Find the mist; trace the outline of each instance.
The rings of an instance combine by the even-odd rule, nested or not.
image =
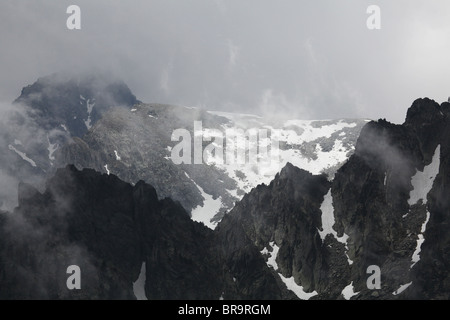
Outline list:
[[[408,108],[417,97],[429,97],[439,102],[446,101],[449,94],[450,66],[447,58],[450,51],[450,2],[443,0],[424,3],[418,0],[376,1],[381,10],[381,30],[369,30],[366,26],[367,8],[373,2],[356,0],[343,1],[253,0],[191,0],[185,1],[173,0],[131,1],[117,0],[75,1],[81,9],[81,30],[68,30],[66,26],[68,1],[35,0],[6,1],[0,3],[0,39],[2,50],[0,57],[0,101],[10,102],[19,96],[21,88],[48,74],[64,71],[109,71],[124,80],[139,100],[199,107],[212,110],[270,115],[274,114],[303,119],[364,118],[382,119],[401,124]]]

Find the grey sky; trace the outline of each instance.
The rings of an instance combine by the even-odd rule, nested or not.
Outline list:
[[[110,70],[125,80],[139,99],[145,102],[171,103],[227,111],[273,114],[309,119],[348,117],[386,118],[390,121],[402,123],[407,109],[416,98],[427,96],[439,102],[446,101],[450,93],[450,0],[389,0],[379,1],[349,0],[135,0],[78,0],[74,1],[36,0],[0,0],[0,101],[10,102],[18,96],[22,87],[35,81],[38,77],[65,70]],[[71,3],[81,6],[82,30],[70,32],[66,27],[66,9]],[[368,30],[366,9],[372,3],[381,7],[381,30]]]

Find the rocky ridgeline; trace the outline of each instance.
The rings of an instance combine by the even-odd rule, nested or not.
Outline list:
[[[39,79],[34,83],[22,89],[21,95],[15,100],[12,114],[4,117],[0,132],[0,149],[5,150],[0,155],[0,174],[5,174],[12,179],[38,185],[54,174],[56,169],[73,163],[78,169],[91,168],[104,173],[113,173],[126,182],[134,184],[142,180],[154,186],[160,198],[169,197],[180,202],[193,217],[213,228],[242,196],[260,183],[269,183],[287,162],[317,173],[326,172],[331,178],[338,168],[353,152],[357,137],[367,120],[359,119],[342,119],[322,121],[311,121],[270,119],[252,115],[211,112],[195,108],[156,104],[144,104],[137,100],[125,83],[105,74],[79,76],[60,74],[54,74]],[[208,148],[212,142],[206,136],[214,131],[224,134],[228,131],[264,130],[270,138],[273,131],[279,130],[281,134],[279,144],[280,158],[269,164],[261,164],[268,158],[263,154],[258,154],[260,161],[248,161],[240,165],[232,165],[228,159],[221,165],[214,163],[212,154],[200,164],[175,164],[171,156],[171,151],[177,143],[171,140],[172,133],[180,129],[186,130],[194,137],[194,121],[201,121],[205,138],[199,150]],[[12,208],[17,197],[8,192],[0,192],[0,202],[8,203],[4,208]],[[255,148],[263,145],[266,139],[262,134],[256,141],[248,144]],[[202,208],[214,208],[214,212],[206,214]],[[228,149],[226,141],[223,150]]]
[[[22,184],[19,191],[19,205],[14,212],[0,214],[0,297],[5,299],[24,298],[74,299],[85,298],[113,299],[134,298],[132,283],[138,279],[142,262],[146,263],[145,293],[148,299],[295,299],[302,296],[293,285],[313,299],[448,299],[450,291],[448,269],[450,247],[448,227],[450,211],[449,189],[450,103],[440,105],[429,99],[419,99],[410,107],[404,125],[395,125],[382,120],[367,124],[362,131],[354,153],[331,182],[325,175],[314,175],[290,164],[286,165],[269,185],[260,185],[245,196],[222,220],[214,231],[190,219],[188,213],[178,204],[169,199],[158,199],[155,188],[141,181],[133,186],[120,180],[116,176],[103,174],[87,169],[79,172],[73,165],[58,170],[42,194],[29,185]],[[67,265],[78,264],[82,271],[83,290],[68,291],[65,285]],[[381,287],[376,289],[367,288],[368,267],[374,265],[381,269]],[[434,171],[433,181],[427,176],[421,181],[418,176]],[[288,290],[285,279],[293,279]],[[329,225],[334,218],[333,230]]]
[[[235,258],[228,248],[227,234],[218,234],[199,223],[192,221],[186,211],[178,204],[169,199],[158,200],[155,189],[142,181],[133,186],[120,180],[113,175],[102,174],[90,169],[79,171],[72,165],[60,170],[47,183],[46,191],[42,194],[30,185],[21,184],[19,192],[19,206],[11,213],[2,212],[0,216],[0,299],[134,299],[133,284],[138,278],[142,263],[146,264],[145,292],[148,299],[202,299],[237,298],[242,299],[279,298],[281,291],[259,253],[249,241],[241,247],[241,253]],[[81,290],[68,290],[66,286],[67,275],[66,270],[69,265],[78,265],[81,270]]]

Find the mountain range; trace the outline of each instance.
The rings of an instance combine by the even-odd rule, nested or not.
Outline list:
[[[124,82],[100,76],[75,78],[52,74],[24,88],[1,131],[2,160],[0,168],[5,181],[18,183],[17,204],[10,209],[11,195],[2,184],[3,210],[0,215],[0,298],[5,299],[406,299],[449,299],[448,255],[449,189],[450,103],[439,104],[429,98],[417,99],[408,110],[404,124],[393,124],[383,119],[371,121],[365,119],[313,120],[291,120],[209,111],[196,108],[139,102]],[[217,155],[233,147],[229,142],[220,149],[220,140],[211,138],[221,133],[246,132],[247,136],[251,130],[268,133],[264,140],[277,140],[277,157],[268,159],[263,156],[240,164],[218,159]],[[179,142],[174,137],[175,130],[191,133],[192,140],[187,145],[195,150],[198,122],[202,124],[200,145],[203,162],[175,164],[173,150]],[[66,268],[78,264],[83,278],[82,290],[68,290]],[[374,266],[380,269],[381,285],[375,289],[368,286],[369,269]],[[248,157],[255,143],[260,151],[261,143],[248,137],[242,153]]]

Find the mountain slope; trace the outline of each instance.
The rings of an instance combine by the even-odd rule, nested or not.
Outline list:
[[[0,208],[2,203],[8,209],[12,209],[16,203],[17,193],[9,190],[8,186],[24,181],[37,185],[43,184],[44,179],[51,176],[54,171],[55,152],[67,143],[74,137],[82,137],[113,105],[128,108],[139,102],[129,89],[126,84],[106,74],[84,75],[53,74],[39,79],[33,84],[23,88],[21,94],[7,111],[2,110],[0,132],[0,175],[3,181],[9,181],[0,190]]]
[[[370,123],[364,127],[358,140],[355,152],[339,170],[330,185],[291,166],[287,166],[269,186],[260,186],[244,197],[229,214],[228,219],[232,219],[245,230],[246,234],[266,257],[267,263],[277,269],[283,279],[292,277],[299,292],[304,290],[321,298],[331,298],[344,297],[350,285],[356,299],[393,299],[397,298],[416,299],[449,299],[448,270],[447,271],[449,242],[448,238],[449,200],[444,194],[448,189],[448,168],[449,147],[448,132],[450,125],[447,103],[440,105],[429,99],[418,99],[413,104],[403,125],[394,125],[382,120]],[[372,265],[381,269],[381,288],[373,291],[367,287],[368,271]]]
[[[141,266],[145,263],[145,294],[147,299],[218,299],[224,295],[231,299],[281,298],[280,291],[258,251],[253,251],[253,268],[245,271],[257,274],[251,278],[259,281],[259,286],[242,279],[236,280],[224,262],[226,253],[216,249],[219,237],[205,226],[191,220],[185,210],[178,204],[169,199],[158,200],[155,189],[141,181],[134,186],[120,180],[113,175],[102,174],[90,169],[79,171],[72,165],[58,171],[47,183],[46,191],[42,194],[30,185],[21,184],[19,192],[19,205],[12,213],[0,212],[0,299],[135,299],[134,283],[141,273]],[[81,290],[68,290],[65,283],[69,276],[66,271],[72,264],[81,268]],[[245,255],[245,262],[249,263],[249,255]]]
[[[123,82],[103,74],[78,76],[55,74],[39,79],[33,84],[22,89],[21,95],[16,99],[12,113],[6,116],[0,132],[0,148],[4,151],[1,156],[0,174],[4,180],[16,184],[21,180],[43,188],[43,179],[49,177],[58,169],[74,163],[79,169],[92,168],[100,172],[117,174],[122,180],[135,184],[141,179],[153,185],[161,198],[170,197],[180,202],[196,221],[200,221],[212,229],[243,195],[261,183],[268,184],[288,161],[315,174],[326,172],[332,178],[337,168],[344,163],[353,152],[355,143],[361,129],[367,121],[349,119],[322,121],[279,120],[267,119],[252,115],[211,112],[193,108],[140,103]],[[191,138],[191,164],[175,164],[174,151],[180,143],[172,135],[179,130],[187,130]],[[16,192],[4,190],[0,195],[0,201],[4,202],[5,208],[12,209],[15,204]],[[247,157],[242,163],[238,163],[240,153]],[[200,151],[200,163],[193,162]],[[203,141],[196,145],[198,133]],[[223,152],[222,163],[217,156]],[[252,152],[256,154],[256,158],[249,158]],[[236,158],[228,156],[234,151]],[[196,124],[200,122],[200,130]],[[217,134],[221,135],[222,143]]]
[[[142,180],[154,185],[161,197],[170,197],[178,201],[191,213],[194,220],[201,222],[214,229],[226,211],[230,210],[241,197],[259,184],[270,182],[284,165],[289,162],[308,169],[315,173],[326,172],[332,176],[336,170],[352,153],[360,130],[367,121],[363,120],[303,121],[287,121],[274,123],[256,116],[218,113],[192,108],[153,104],[138,104],[130,110],[116,109],[110,111],[80,140],[74,139],[74,141],[55,153],[57,168],[73,162],[78,168],[93,168],[102,172],[115,174],[124,180],[133,183]],[[189,135],[190,141],[186,142],[191,156],[188,162],[179,164],[172,156],[179,156],[174,150],[183,141],[174,140],[172,135],[181,129]],[[269,145],[267,153],[261,152],[263,146],[276,141],[277,154],[271,152],[276,148]],[[253,162],[249,157],[250,150],[254,150],[258,153]],[[246,156],[242,163],[237,162],[239,152]],[[200,151],[200,162],[195,160],[196,148]],[[250,137],[252,130],[263,134],[256,135],[254,140]],[[229,150],[234,151],[234,156],[229,158]],[[200,143],[196,146],[196,140],[200,135]],[[230,136],[239,139],[233,141]]]

